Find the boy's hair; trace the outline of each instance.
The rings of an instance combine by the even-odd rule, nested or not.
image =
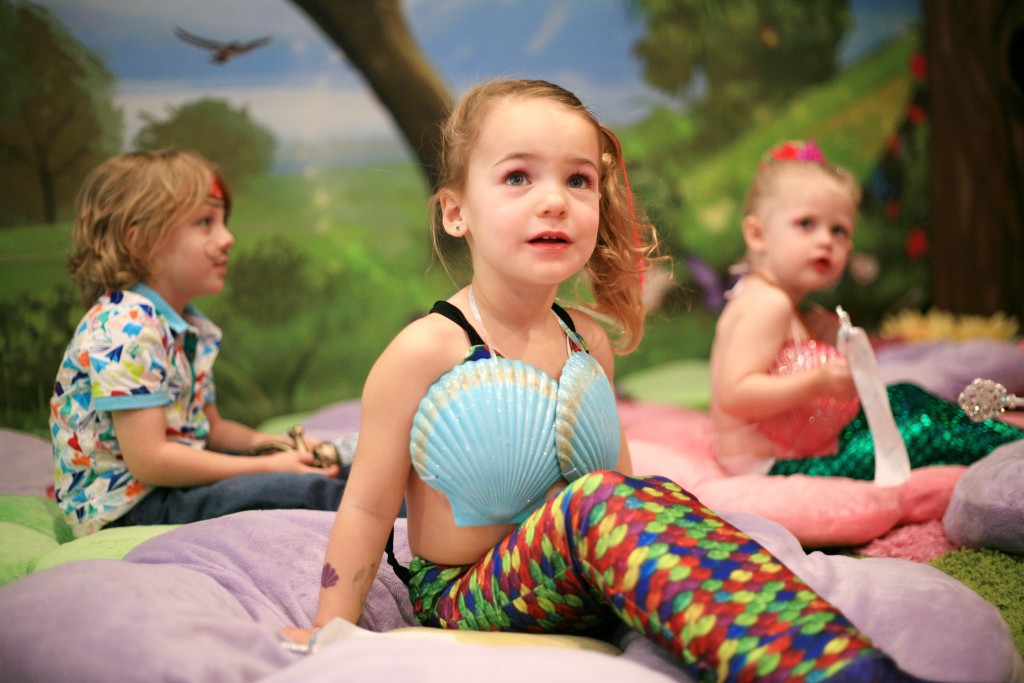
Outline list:
[[[168,149],[152,152],[134,152],[115,155],[88,174],[77,197],[69,271],[81,293],[83,304],[87,309],[105,290],[126,288],[144,279],[148,274],[154,256],[172,229],[208,201],[215,182],[223,196],[226,223],[231,207],[230,193],[213,164],[196,153]],[[136,229],[129,245],[129,230]]]
[[[765,199],[773,195],[778,178],[793,168],[812,168],[817,169],[839,183],[848,192],[855,206],[860,204],[861,190],[854,176],[846,169],[828,161],[814,142],[815,141],[788,141],[773,147],[759,164],[747,193],[743,206],[744,215],[754,215],[759,211]]]
[[[469,155],[486,117],[499,101],[509,99],[546,99],[563,105],[590,121],[599,135],[601,149],[599,227],[596,248],[585,269],[595,301],[595,312],[608,317],[621,326],[621,333],[616,342],[616,349],[623,354],[635,349],[643,335],[645,309],[641,297],[643,274],[657,248],[656,233],[635,205],[624,176],[624,163],[618,141],[613,132],[601,123],[574,94],[558,86],[542,80],[491,80],[470,88],[453,108],[442,127],[438,191],[430,197],[430,218],[435,251],[444,264],[444,254],[454,246],[453,239],[442,228],[440,197],[443,191],[461,190],[465,186]]]

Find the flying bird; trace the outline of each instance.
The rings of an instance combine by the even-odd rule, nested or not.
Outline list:
[[[268,44],[272,40],[272,36],[266,36],[246,42],[233,41],[229,42],[222,42],[209,39],[193,34],[177,26],[174,34],[182,41],[201,48],[212,51],[211,63],[223,64],[232,58]]]

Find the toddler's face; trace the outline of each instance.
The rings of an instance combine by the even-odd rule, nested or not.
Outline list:
[[[853,245],[852,240],[856,217],[856,206],[848,190],[835,178],[815,167],[795,167],[778,178],[774,194],[764,205],[761,218],[764,238],[763,254],[766,265],[779,280],[789,280],[806,292],[818,290],[833,284],[844,272]]]

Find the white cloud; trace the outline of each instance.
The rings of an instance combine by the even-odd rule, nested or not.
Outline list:
[[[539,24],[539,29],[527,46],[527,53],[534,55],[542,53],[561,32],[568,22],[571,11],[570,6],[554,4]]]

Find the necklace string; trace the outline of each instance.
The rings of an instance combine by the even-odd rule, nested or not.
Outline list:
[[[471,310],[475,319],[480,327],[480,334],[484,341],[490,356],[493,357],[497,351],[492,345],[492,340],[484,324],[476,302],[472,282],[468,288],[468,297]]]
[[[497,349],[493,347],[493,341],[487,330],[480,313],[474,294],[472,282],[468,287],[468,298],[472,314],[480,327],[479,332],[484,341],[490,356],[493,357],[499,353]],[[570,343],[568,331],[566,330],[565,340],[567,357],[572,354],[572,348]],[[561,326],[564,328],[564,324],[559,320]]]

